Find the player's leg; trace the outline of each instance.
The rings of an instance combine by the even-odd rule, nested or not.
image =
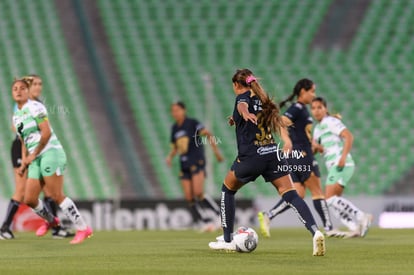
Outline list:
[[[59,206],[64,214],[70,219],[77,231],[75,236],[70,243],[73,244],[77,244],[83,242],[84,240],[92,235],[92,230],[86,223],[74,202],[70,198],[65,196],[63,190],[64,177],[63,174],[66,164],[66,156],[63,150],[50,150],[45,152],[42,158],[41,169],[44,182],[44,189]],[[55,220],[59,221],[56,217]]]
[[[216,202],[207,194],[204,193],[205,172],[203,168],[200,168],[199,172],[193,176],[192,181],[193,179],[194,193],[195,197],[200,201],[203,206],[210,209],[218,215],[220,214],[220,209]]]
[[[209,205],[204,201],[204,182],[205,178],[203,169],[193,172],[191,180],[192,191],[196,208],[198,212],[201,217],[202,222],[201,229],[202,232],[208,232],[213,231],[217,229],[212,219],[205,210],[205,207]],[[218,219],[218,213],[217,216]]]
[[[237,178],[234,171],[230,170],[226,176],[224,182],[222,186],[220,206],[221,208],[221,225],[223,229],[223,241],[219,240],[215,242],[210,242],[209,245],[210,248],[218,250],[224,250],[235,251],[236,247],[232,240],[232,234],[234,229],[235,209],[235,195],[237,191],[243,184]]]
[[[285,175],[271,181],[287,204],[296,212],[298,216],[300,221],[304,223],[305,226],[312,235],[313,237],[313,256],[321,256],[325,255],[326,248],[325,247],[325,240],[323,234],[319,231],[314,219],[308,207],[302,198],[298,194],[294,188],[291,180],[290,175]]]
[[[267,212],[269,219],[271,220],[275,217],[289,209],[289,207],[287,204],[285,200],[281,199],[274,207]],[[301,198],[304,198],[305,194],[305,189],[302,183],[298,182],[294,182],[294,187],[298,194]]]
[[[25,171],[24,175],[20,175],[18,172],[19,167],[21,166],[22,158],[22,148],[20,139],[17,137],[12,141],[11,152],[11,159],[14,170],[15,187],[15,191],[9,203],[4,221],[0,229],[0,239],[13,239],[14,235],[10,229],[11,224],[21,202],[23,202],[24,190],[25,182],[26,184],[27,171]]]
[[[39,197],[42,187],[40,180],[41,176],[41,169],[40,165],[42,156],[40,156],[31,163],[28,168],[28,176],[25,187],[24,199],[24,203],[33,209],[35,213],[51,224],[57,224],[55,218],[44,205],[42,201]]]
[[[271,220],[280,214],[284,212],[289,209],[289,207],[286,202],[282,199],[279,200],[277,204],[268,211],[265,211],[259,212],[259,223],[261,219],[262,220],[260,216],[264,217],[265,220]],[[300,181],[300,175],[296,172],[294,172],[290,174],[292,179],[294,183],[294,186],[298,194],[303,198],[304,198],[306,189]]]
[[[57,215],[58,207],[57,203],[54,201],[51,195],[46,192],[48,191],[43,190],[44,192],[44,197],[43,201],[45,205],[52,214],[56,217],[58,217]],[[68,231],[60,224],[57,226],[52,228],[52,234],[53,238],[64,238],[73,237],[75,234]],[[48,224],[46,224],[42,226],[48,226]],[[41,231],[45,230],[46,229],[42,229]]]
[[[16,213],[20,205],[23,201],[27,174],[27,170],[22,176],[18,172],[18,168],[14,168],[15,190],[13,195],[9,202],[5,218],[0,230],[0,239],[13,239],[14,236],[10,228],[11,224]]]
[[[270,232],[270,221],[277,216],[281,214],[290,208],[290,207],[287,203],[282,197],[277,204],[272,208],[268,211],[264,211],[258,212],[258,218],[260,230],[261,234],[266,237],[270,237],[271,233]],[[305,189],[302,183],[298,182],[294,182],[294,186],[298,194],[301,198],[304,198],[305,194]]]
[[[333,228],[328,207],[326,202],[324,196],[322,189],[319,175],[316,175],[313,171],[305,182],[305,186],[309,189],[312,195],[312,198],[314,206],[319,215],[320,216],[324,226],[324,229],[327,231],[332,230]]]
[[[342,197],[343,191],[352,176],[355,168],[351,166],[338,170],[336,166],[331,168],[328,174],[325,191],[327,204],[334,214],[350,231],[355,233],[360,236],[365,236],[370,226],[372,218],[372,215],[364,213],[359,208],[346,198]]]
[[[266,237],[270,237],[270,221],[277,216],[284,212],[290,208],[286,201],[281,198],[275,206],[268,211],[262,211],[258,213],[258,218],[260,230],[261,234]],[[298,194],[303,198],[305,197],[305,193],[306,191],[304,185],[300,181],[301,176],[299,172],[293,172],[290,174],[294,184],[295,188]]]
[[[44,176],[45,185],[44,188],[59,205],[65,215],[70,219],[77,231],[77,232],[74,238],[71,242],[72,244],[76,244],[81,242],[88,237],[92,235],[92,229],[89,227],[87,225],[74,202],[70,198],[65,196],[63,192],[63,187],[64,177],[59,171],[52,175],[48,176]]]
[[[193,186],[190,173],[182,173],[181,177],[181,184],[183,189],[184,197],[188,204],[188,206],[192,215],[194,219],[194,224],[200,227],[200,223],[203,223],[209,221],[203,219],[203,212],[200,206],[195,199],[193,190]]]
[[[33,209],[35,213],[41,217],[49,223],[53,225],[57,224],[57,220],[55,218],[44,205],[42,201],[38,198],[42,189],[39,179],[31,176],[31,172],[29,167],[29,173],[28,178],[26,184],[24,200],[24,203]]]

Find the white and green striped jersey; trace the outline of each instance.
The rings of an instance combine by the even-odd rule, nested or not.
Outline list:
[[[314,128],[313,135],[313,139],[315,140],[324,147],[324,151],[323,155],[325,159],[326,166],[328,170],[333,166],[338,164],[338,162],[342,154],[343,148],[343,141],[339,134],[347,127],[340,120],[331,116],[325,116],[322,121],[316,124]],[[354,162],[350,153],[348,153],[345,166],[354,166]]]
[[[37,101],[30,100],[25,104],[23,105],[21,109],[17,109],[14,113],[13,118],[13,123],[15,127],[17,133],[22,139],[29,153],[32,153],[39,143],[41,137],[40,130],[38,126],[41,122],[48,120],[47,111],[46,107],[41,103]],[[41,151],[39,155],[43,153],[52,148],[62,148],[62,146],[51,128],[52,134],[45,148]]]

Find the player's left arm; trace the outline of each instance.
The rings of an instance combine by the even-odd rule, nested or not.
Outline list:
[[[347,156],[351,150],[352,148],[353,142],[353,138],[354,140],[352,133],[346,128],[342,130],[339,136],[344,140],[344,143],[342,152],[341,157],[339,161],[337,166],[340,168],[345,166],[345,164]]]
[[[40,153],[46,146],[48,142],[52,135],[52,131],[49,123],[46,111],[42,112],[39,112],[35,117],[36,125],[37,123],[40,133],[40,139],[38,144],[31,154],[28,155],[26,159],[26,164],[29,165]]]
[[[247,102],[244,102],[242,101],[237,104],[237,110],[242,117],[245,121],[250,121],[254,124],[257,125],[257,118],[255,114],[249,112],[248,107],[249,106]]]
[[[204,128],[199,131],[199,133],[200,135],[205,136],[207,137],[214,153],[216,158],[219,162],[223,161],[224,159],[217,145],[217,141],[215,137],[212,134],[212,133],[205,128]]]
[[[289,133],[286,127],[282,126],[280,128],[280,135],[281,139],[283,142],[283,151],[287,153],[291,152],[293,146],[290,138]]]

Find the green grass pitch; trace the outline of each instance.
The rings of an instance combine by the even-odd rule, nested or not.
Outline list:
[[[229,253],[218,251],[213,251],[208,248],[208,243],[221,233],[200,233],[193,231],[152,231],[96,232],[92,238],[79,245],[70,245],[68,240],[53,240],[50,235],[41,238],[35,237],[33,233],[17,233],[14,241],[0,241],[0,274],[172,274],[348,274],[414,274],[413,252],[414,248],[414,230],[389,230],[371,229],[366,238],[346,239],[327,239],[327,254],[323,257],[313,257],[311,235],[304,229],[294,229],[273,229],[271,239],[259,238],[259,246],[253,253]]]

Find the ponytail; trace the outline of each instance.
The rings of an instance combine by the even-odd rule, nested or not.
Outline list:
[[[286,105],[287,102],[291,102],[293,101],[295,97],[299,97],[301,90],[304,89],[307,91],[311,89],[313,85],[314,84],[312,80],[304,78],[304,79],[299,80],[294,87],[293,90],[292,94],[285,100],[281,102],[280,101],[279,107],[282,108]]]
[[[296,95],[295,93],[292,93],[287,99],[279,103],[279,107],[282,108],[286,105],[287,102],[292,102]]]
[[[260,100],[262,104],[262,119],[263,127],[268,128],[275,133],[280,134],[280,128],[284,126],[280,114],[280,110],[276,103],[271,99],[261,86],[257,79],[249,69],[243,69],[237,70],[232,79],[232,83],[238,83],[244,87],[249,88],[253,91]]]
[[[280,128],[283,124],[280,114],[280,110],[277,105],[269,96],[263,89],[257,81],[254,81],[250,84],[253,91],[259,98],[262,103],[262,107],[263,121],[264,127],[269,127],[271,131],[280,134]]]

